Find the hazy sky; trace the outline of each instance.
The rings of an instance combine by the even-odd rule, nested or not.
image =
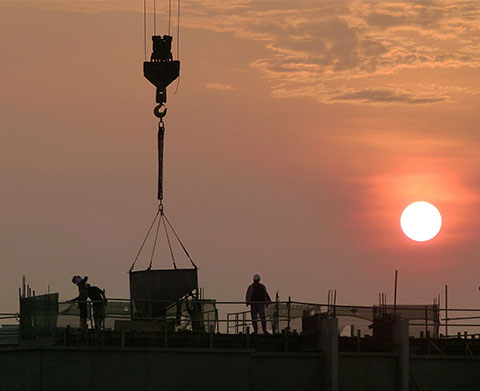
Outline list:
[[[166,124],[165,206],[167,215],[200,268],[200,282],[207,296],[223,300],[242,300],[253,273],[260,273],[272,296],[278,289],[281,297],[325,303],[328,289],[336,289],[339,304],[375,304],[381,291],[392,299],[394,271],[399,269],[399,303],[428,303],[449,284],[449,305],[480,307],[480,133],[480,3],[476,1],[271,1],[183,0],[181,9],[180,47],[181,77],[176,95],[176,83],[169,88]],[[88,275],[92,283],[104,287],[110,297],[128,297],[128,271],[156,210],[156,120],[152,113],[155,88],[144,79],[143,1],[11,1],[0,1],[0,205],[1,311],[18,309],[18,289],[23,273],[39,294],[49,286],[66,300],[77,295],[70,278],[75,274]],[[417,200],[431,201],[442,213],[444,224],[439,236],[427,243],[413,242],[401,232],[399,221],[403,208]],[[167,33],[167,0],[157,0],[157,33]],[[172,267],[164,241],[153,267]],[[137,270],[148,266],[148,250],[137,264]],[[178,38],[176,16],[171,19],[175,47]],[[186,267],[190,265],[177,249],[177,265]],[[148,18],[149,37],[153,26],[151,13]]]

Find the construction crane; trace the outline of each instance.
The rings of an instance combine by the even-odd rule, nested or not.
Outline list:
[[[178,58],[174,61],[172,53],[172,45],[173,37],[170,35],[155,35],[156,31],[156,27],[154,27],[154,34],[152,37],[152,52],[149,61],[143,61],[143,72],[146,79],[156,87],[155,100],[157,104],[154,109],[154,115],[159,119],[157,139],[158,143],[158,177],[157,198],[159,202],[158,210],[136,257],[130,269],[131,272],[156,222],[157,224],[156,231],[148,270],[151,269],[160,226],[162,223],[175,270],[177,269],[175,258],[169,235],[169,230],[173,233],[187,257],[195,269],[197,268],[170,222],[165,215],[163,201],[163,168],[165,127],[164,118],[167,114],[167,110],[165,106],[167,101],[167,87],[180,76],[180,62]],[[146,1],[144,1],[144,32],[146,36]],[[170,32],[170,1],[169,3],[169,30]],[[156,26],[155,17],[155,1],[154,4],[154,26]],[[178,1],[178,19],[180,5]],[[177,36],[179,33],[179,29],[177,29]],[[177,46],[177,57],[178,55],[178,44]]]
[[[159,119],[158,126],[158,181],[157,196],[159,203],[157,211],[138,252],[129,270],[131,305],[131,312],[133,316],[138,318],[164,316],[168,307],[179,300],[190,298],[198,298],[198,280],[197,267],[165,214],[163,202],[163,167],[165,126],[164,119],[167,113],[166,105],[167,99],[167,87],[179,77],[180,67],[180,60],[173,60],[172,49],[173,36],[169,35],[156,35],[156,23],[155,0],[154,1],[154,34],[152,38],[153,49],[149,61],[145,60],[143,64],[143,72],[146,79],[156,87],[155,100],[157,104],[154,109],[154,115]],[[161,224],[163,225],[164,231],[174,268],[152,270],[152,265]],[[155,225],[156,225],[149,265],[145,270],[133,271],[134,267]],[[176,263],[169,232],[173,233],[193,268],[178,269]],[[145,52],[146,48],[146,0],[144,0],[144,20]],[[168,30],[170,33],[170,0],[169,3],[169,26]],[[178,0],[178,16],[179,18],[180,1]],[[179,29],[177,27],[177,39]]]

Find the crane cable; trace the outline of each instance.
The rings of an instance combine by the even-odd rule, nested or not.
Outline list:
[[[171,27],[171,0],[168,0],[168,35],[170,35]]]
[[[144,52],[144,56],[145,62],[147,59],[147,0],[143,0],[143,12]],[[180,53],[180,20],[181,0],[177,0],[177,28],[176,51],[176,57],[179,61]],[[153,25],[154,35],[156,35],[156,20],[157,16],[156,9],[156,0],[153,0]],[[171,32],[171,11],[172,9],[171,4],[171,0],[168,0],[168,36]],[[180,80],[178,79],[177,85],[175,93],[176,94],[178,89],[178,85]]]
[[[176,52],[177,56],[177,60],[179,60],[179,49],[180,31],[180,0],[177,0],[177,39],[177,48]]]
[[[180,44],[179,46],[180,40],[180,0],[177,0],[177,33],[176,50],[176,54],[177,60],[179,60],[180,52]],[[176,86],[174,94],[177,94],[179,87],[181,76],[182,75],[179,75]]]
[[[138,252],[129,270],[130,272],[133,270],[134,266],[138,259],[147,240],[160,212],[160,207],[155,215],[153,220],[142,243]]]
[[[154,35],[156,35],[156,0],[153,0],[153,21],[154,31]]]
[[[144,59],[146,62],[147,58],[147,42],[146,44],[147,38],[146,40],[147,34],[147,30],[146,11],[146,0],[144,0],[143,3],[143,19],[144,41]]]
[[[152,222],[150,226],[139,250],[128,272],[132,272],[136,263],[155,224],[157,224],[153,246],[152,251],[150,257],[150,261],[147,270],[151,270],[152,265],[157,243],[159,231],[160,223],[164,224],[163,225],[174,269],[177,269],[174,252],[168,232],[168,229],[170,229],[174,235],[180,245],[182,249],[194,268],[197,269],[197,266],[191,257],[185,246],[176,232],[169,220],[165,214],[163,205],[160,204]]]
[[[154,243],[152,249],[149,266],[148,269],[149,270],[151,269],[154,255],[156,247],[158,236],[159,229],[161,217],[158,220],[155,236]],[[160,207],[159,209],[160,213],[162,213],[162,209]],[[158,216],[158,213],[157,214]]]
[[[177,270],[176,262],[175,264],[175,259],[172,247],[165,222],[163,210],[162,208],[161,217],[160,221],[161,220],[163,224],[166,237],[169,249],[173,264],[175,270],[176,268]]]

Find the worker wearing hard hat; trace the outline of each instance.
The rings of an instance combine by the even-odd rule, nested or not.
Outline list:
[[[72,278],[72,282],[77,286],[79,291],[79,295],[75,298],[69,301],[74,303],[74,301],[78,302],[78,306],[80,311],[80,329],[87,330],[88,328],[87,320],[88,316],[87,297],[88,299],[88,285],[87,283],[88,277],[86,276],[83,278],[77,275]]]
[[[258,330],[257,315],[259,315],[261,320],[262,328],[264,334],[268,334],[265,313],[265,308],[271,301],[265,286],[260,282],[260,277],[257,273],[253,277],[253,282],[248,288],[246,294],[246,305],[249,306],[250,304],[251,316],[254,332],[253,334],[257,334]]]
[[[93,313],[94,326],[95,330],[99,330],[104,327],[105,315],[105,307],[107,304],[107,299],[105,295],[105,290],[95,286],[91,286],[87,283],[88,291],[88,297],[92,301]]]

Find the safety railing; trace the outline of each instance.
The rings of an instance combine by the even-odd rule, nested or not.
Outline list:
[[[165,312],[160,316],[147,316],[137,313],[135,303],[141,300],[109,298],[102,315],[102,329],[113,329],[121,327],[121,321],[156,322],[157,328],[167,328],[172,331],[180,331],[185,330],[233,334],[246,333],[248,327],[252,328],[250,308],[245,308],[245,302],[205,300],[180,300],[175,302],[156,300],[143,300],[153,303],[164,303]],[[302,331],[302,320],[305,316],[317,314],[321,316],[339,318],[339,334],[349,336],[358,336],[359,330],[364,335],[374,333],[368,326],[385,315],[393,313],[389,307],[338,305],[279,300],[265,304],[265,318],[269,332],[278,333]],[[397,305],[394,310],[402,315],[401,317],[409,320],[411,336],[428,336],[436,338],[480,337],[480,309],[446,309],[430,305],[403,306]],[[58,302],[58,308],[52,313],[42,310],[30,309],[31,313],[22,315],[30,318],[29,325],[40,328],[54,325],[54,328],[79,327],[79,312],[78,303],[66,302]],[[94,303],[87,301],[89,328],[94,328]],[[0,320],[19,320],[19,314],[8,313],[0,314]]]
[[[220,302],[212,300],[180,300],[175,302],[158,300],[134,300],[114,298],[109,298],[107,303],[102,309],[101,313],[102,329],[115,329],[120,321],[154,322],[158,325],[164,323],[173,331],[191,330],[224,333],[230,333],[233,329],[235,333],[245,333],[250,321],[250,310],[246,310],[231,312],[234,308],[244,307],[246,302],[236,302],[230,301]],[[266,319],[269,329],[275,333],[282,329],[290,330],[293,323],[297,321],[296,330],[300,330],[302,324],[298,323],[307,308],[312,312],[321,308],[317,305],[290,301],[285,302],[263,303],[267,306],[266,313]],[[78,302],[67,301],[58,303],[54,311],[36,310],[34,306],[29,308],[29,313],[22,314],[23,318],[29,318],[27,324],[50,325],[54,322],[56,328],[75,327],[80,327],[80,310]],[[162,315],[152,316],[139,313],[136,309],[136,304],[146,302],[153,304],[161,304],[160,308],[164,308]],[[91,328],[95,327],[95,304],[103,304],[87,301],[87,319]]]

